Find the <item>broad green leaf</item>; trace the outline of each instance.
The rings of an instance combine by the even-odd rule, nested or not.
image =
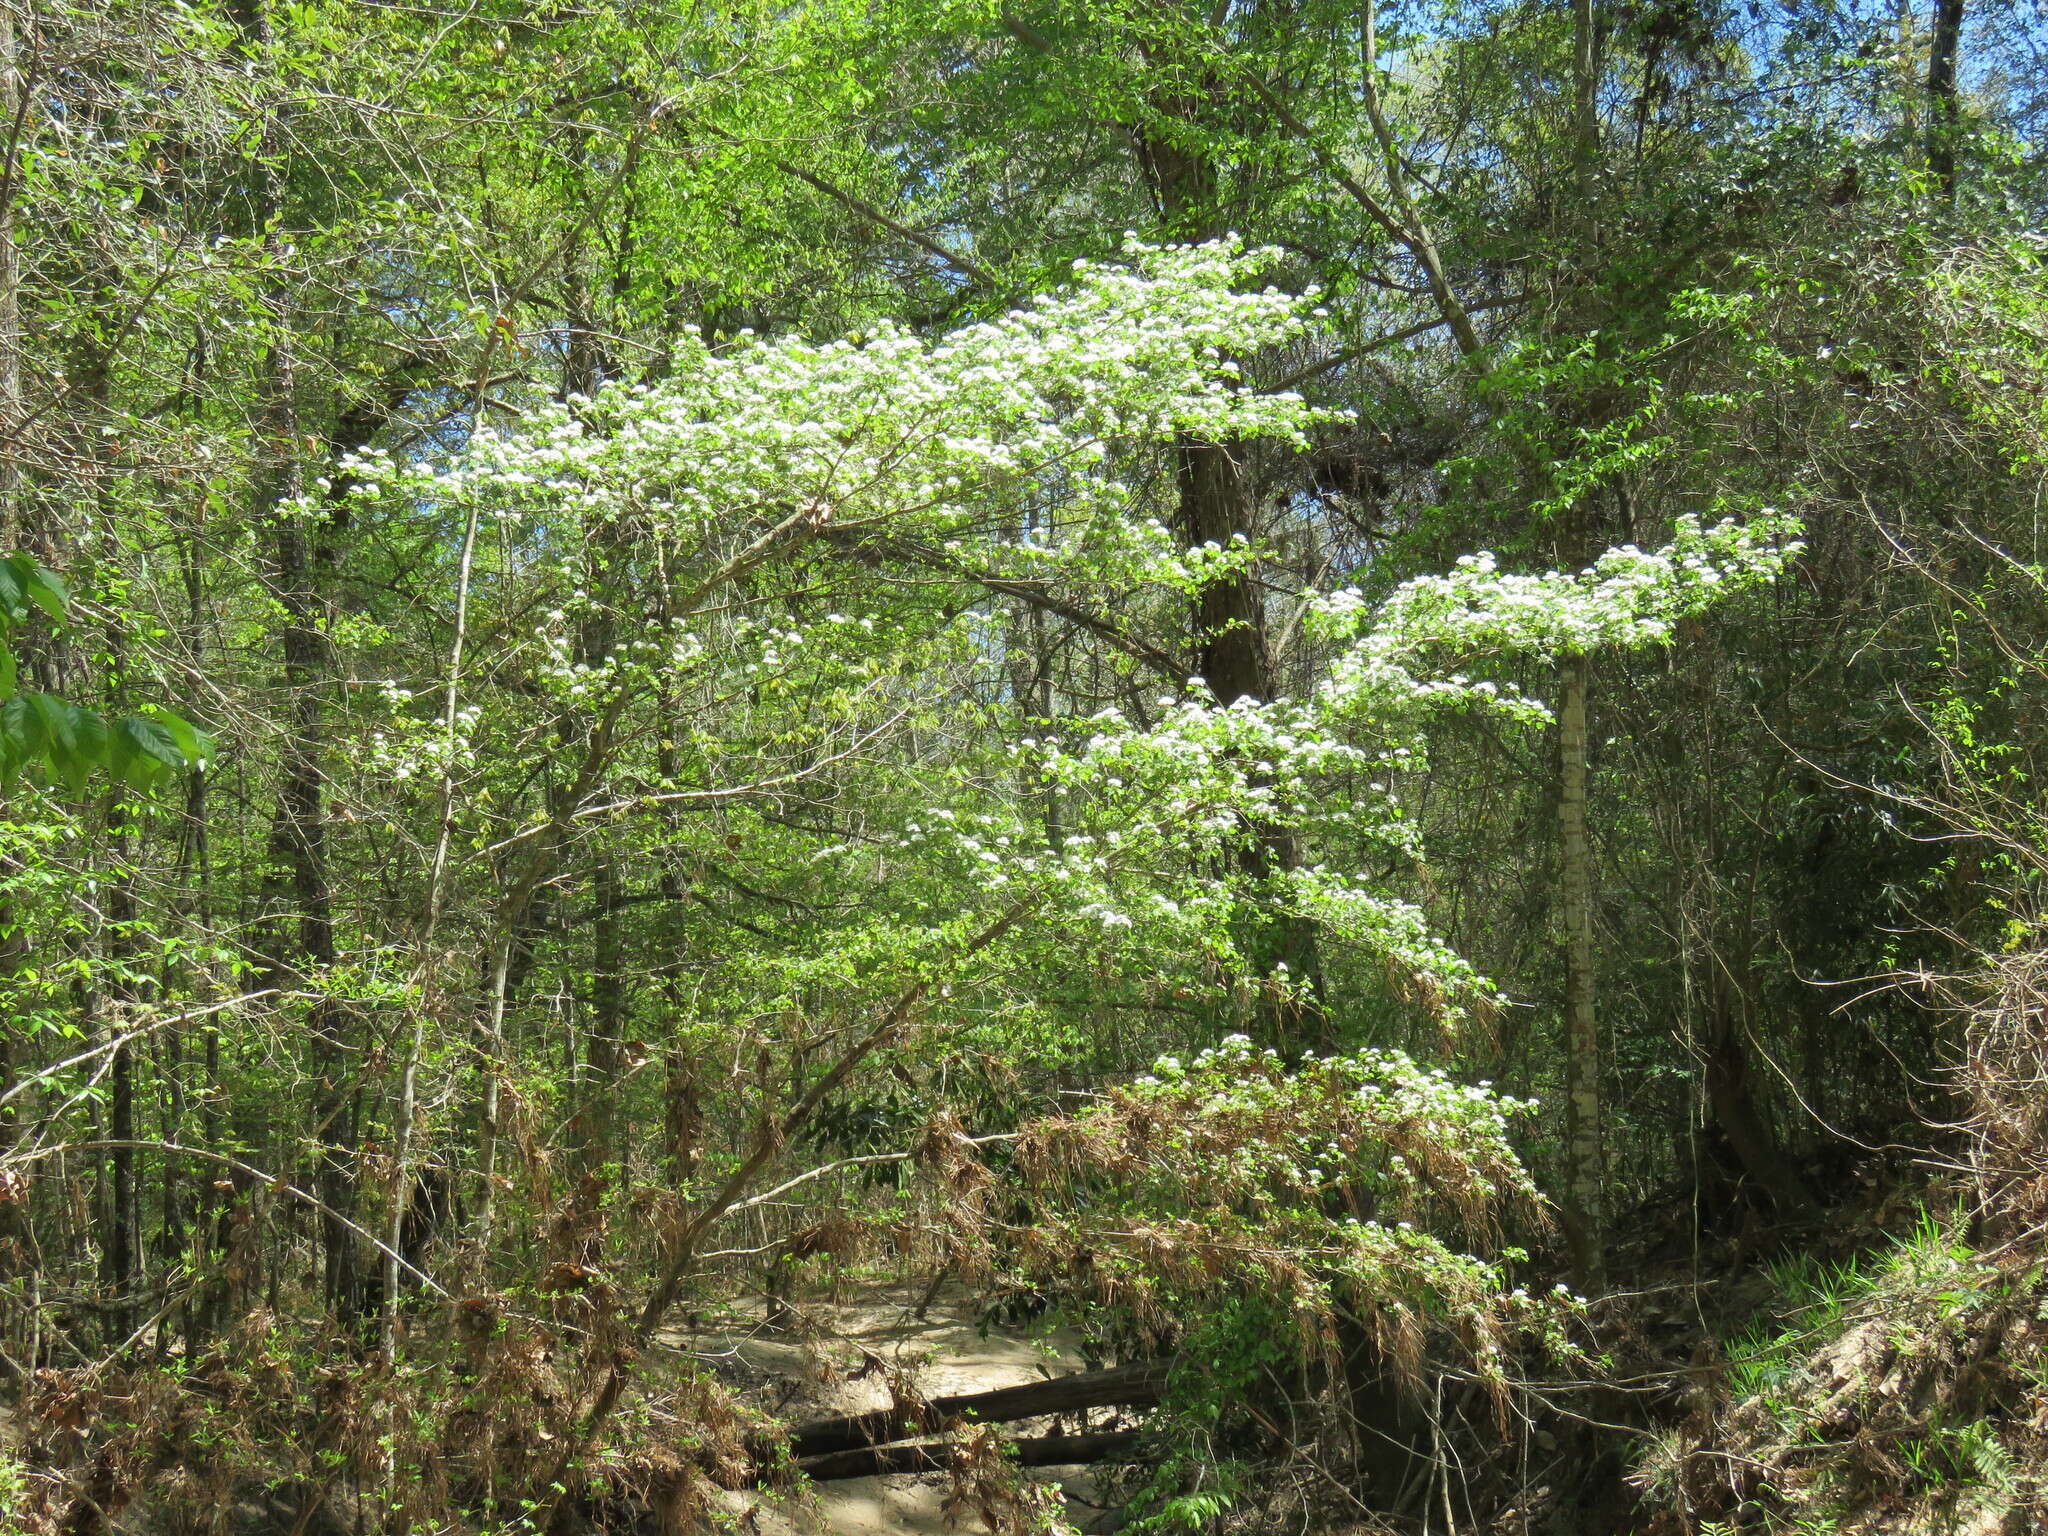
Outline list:
[[[44,750],[54,762],[62,763],[76,753],[78,741],[77,711],[58,696],[45,693],[23,695],[42,724]]]
[[[43,610],[50,619],[60,622],[65,618],[69,605],[68,591],[57,573],[31,561],[23,585],[27,597]]]
[[[212,742],[210,735],[174,713],[157,705],[149,705],[144,716],[137,717],[139,724],[155,726],[169,741],[176,756],[158,758],[168,766],[179,769],[204,768],[211,762]],[[154,756],[158,755],[153,748],[142,747]]]
[[[89,776],[94,769],[105,767],[109,760],[109,730],[104,718],[96,712],[70,705],[73,740],[71,756],[62,769],[66,785],[74,795],[83,793]]]
[[[11,783],[22,769],[42,755],[45,737],[42,718],[26,696],[18,695],[0,703],[0,782]]]
[[[124,718],[115,728],[110,766],[118,774],[130,772],[138,759],[150,766],[143,772],[152,777],[157,769],[180,770],[192,766],[195,754],[188,753],[172,730],[158,719],[137,715]]]

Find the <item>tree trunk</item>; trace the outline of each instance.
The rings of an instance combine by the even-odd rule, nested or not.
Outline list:
[[[138,1181],[133,1143],[135,1139],[133,1042],[120,1045],[113,1054],[109,1077],[109,1133],[117,1144],[110,1155],[112,1195],[108,1212],[107,1277],[113,1294],[105,1315],[109,1346],[117,1346],[126,1340],[132,1326],[133,1309],[141,1288]],[[117,1032],[127,1027],[127,1018],[117,1011],[108,1015],[108,1030]]]
[[[948,1471],[953,1464],[954,1451],[942,1443],[886,1446],[844,1451],[802,1464],[800,1470],[813,1482],[905,1474],[922,1474]],[[1021,1467],[1087,1465],[1135,1455],[1143,1437],[1136,1431],[1114,1431],[1072,1435],[1052,1435],[1022,1438],[1007,1442],[1008,1457]]]
[[[0,557],[14,553],[21,538],[20,474],[21,378],[21,335],[19,321],[19,254],[15,243],[14,206],[18,193],[15,166],[11,158],[0,170],[7,194],[0,202],[0,435]],[[29,946],[18,909],[4,887],[21,868],[13,854],[0,849],[0,1093],[13,1088],[24,1065],[25,1043],[15,1022],[10,983],[21,974],[29,961]],[[13,6],[0,3],[0,123],[12,125],[19,108],[18,40]],[[0,1285],[8,1284],[26,1266],[25,1231],[14,1201],[0,1202]],[[20,1109],[12,1104],[0,1108],[0,1153],[10,1149],[17,1139]]]
[[[1045,1417],[1100,1406],[1147,1406],[1158,1402],[1174,1362],[1169,1357],[980,1392],[932,1399],[921,1407],[907,1404],[816,1421],[790,1432],[790,1455],[802,1459],[881,1443],[910,1436],[936,1432],[957,1419],[988,1423]]]
[[[1759,1109],[1751,1085],[1744,1020],[1750,1000],[1727,976],[1732,967],[1746,968],[1748,946],[1738,939],[1730,953],[1708,957],[1713,970],[1704,1078],[1705,1095],[1710,1112],[1747,1178],[1769,1195],[1780,1219],[1795,1217],[1810,1211],[1815,1201],[1805,1181],[1784,1153]]]
[[[116,1144],[109,1153],[112,1190],[107,1250],[107,1276],[112,1292],[111,1306],[105,1315],[109,1345],[119,1346],[129,1336],[143,1281],[141,1178],[136,1148],[136,1041],[126,1041],[113,1051],[109,1072],[109,1136]],[[117,1038],[134,1026],[133,1003],[137,1000],[136,971],[135,830],[127,809],[118,802],[108,816],[109,858],[103,949],[110,977],[106,1029]],[[108,635],[109,655],[119,659],[118,636]]]
[[[18,435],[23,427],[22,392],[22,334],[20,325],[19,256],[15,231],[15,209],[20,193],[19,159],[13,152],[13,130],[21,106],[21,84],[18,67],[19,42],[13,4],[0,4],[0,128],[11,150],[0,170],[0,557],[14,552],[22,536],[20,455],[23,447]]]
[[[578,1113],[581,1168],[586,1177],[605,1178],[607,1168],[622,1155],[617,1143],[619,1082],[625,1024],[625,963],[620,872],[616,858],[608,851],[598,851],[592,871],[593,916],[592,991],[586,1035],[586,1077],[582,1107]]]
[[[1718,772],[1722,751],[1712,670],[1715,661],[1702,631],[1690,626],[1683,642],[1692,664],[1693,686],[1676,700],[1670,750],[1673,762],[1688,769],[1697,795],[1677,808],[1680,842],[1671,850],[1675,868],[1690,858],[1698,872],[1689,883],[1696,894],[1676,913],[1680,964],[1688,996],[1702,999],[1704,1015],[1701,1086],[1705,1109],[1746,1179],[1769,1195],[1781,1219],[1810,1210],[1814,1198],[1791,1160],[1785,1155],[1756,1097],[1750,1069],[1751,1021],[1756,1017],[1756,874],[1752,871],[1747,899],[1732,900],[1729,885],[1717,876],[1727,855],[1719,811],[1728,796]]]
[[[327,846],[322,693],[327,681],[315,555],[304,514],[293,506],[304,490],[293,293],[283,269],[283,235],[277,226],[286,200],[282,168],[290,151],[289,110],[280,100],[267,105],[255,164],[257,229],[267,231],[281,270],[265,296],[273,329],[260,382],[259,466],[254,482],[255,518],[264,532],[267,587],[285,616],[279,640],[286,695],[280,758],[281,781],[270,833],[270,851],[291,915],[277,917],[264,941],[264,970],[275,979],[302,985],[332,967],[336,957]],[[353,1205],[352,1150],[354,1128],[348,1086],[351,1064],[345,1009],[322,997],[308,1013],[306,1063],[313,1085],[309,1130],[316,1152],[315,1191],[327,1209],[320,1214],[323,1292],[338,1317],[359,1312],[363,1285],[354,1240],[344,1220]],[[245,50],[260,58],[272,44],[272,24],[265,0],[246,0],[234,10]]]
[[[1565,984],[1566,1164],[1563,1223],[1575,1284],[1588,1295],[1604,1286],[1604,1164],[1602,1143],[1601,1046],[1597,1017],[1591,855],[1587,826],[1588,747],[1587,700],[1590,666],[1585,656],[1573,656],[1563,662],[1559,716],[1560,903],[1565,933]]]
[[[1208,583],[1195,600],[1196,671],[1222,706],[1245,699],[1263,702],[1273,697],[1273,672],[1260,596],[1249,572],[1239,572]],[[1254,534],[1254,500],[1248,477],[1227,444],[1186,440],[1178,447],[1178,483],[1182,528],[1187,542],[1197,547],[1210,542],[1224,549]]]
[[[617,857],[598,831],[591,846],[590,885],[593,902],[591,988],[585,1038],[583,1090],[575,1115],[575,1139],[582,1176],[603,1179],[606,1168],[619,1156],[617,1099],[626,1022],[626,987],[621,874]],[[580,246],[564,254],[564,279],[569,302],[562,386],[563,400],[594,395],[614,368],[600,331],[589,314]],[[586,534],[584,587],[602,599],[621,586],[618,568],[626,557],[617,525],[607,523]],[[609,603],[601,602],[578,628],[577,661],[595,670],[604,667],[616,649],[616,634]],[[589,750],[589,727],[579,716],[566,713],[560,729],[573,757]],[[563,806],[559,814],[572,818],[577,806]]]
[[[273,953],[276,971],[303,984],[332,967],[337,957],[333,931],[326,820],[322,691],[327,679],[311,544],[300,517],[273,511],[299,491],[294,366],[287,337],[274,345],[265,435],[275,458],[262,509],[268,515],[270,579],[286,618],[280,642],[289,704],[281,753],[282,782],[272,826],[271,855],[286,871],[295,931]],[[351,1072],[347,1011],[330,999],[320,998],[309,1011],[307,1064],[314,1086],[310,1120],[318,1163],[317,1194],[329,1209],[321,1215],[325,1295],[340,1315],[356,1311],[361,1287],[354,1240],[342,1220],[353,1204]]]
[[[1208,583],[1196,597],[1193,618],[1196,675],[1220,705],[1272,701],[1278,692],[1261,594],[1253,572],[1243,569]],[[1256,1016],[1263,1043],[1290,1054],[1333,1047],[1315,922],[1292,913],[1278,913],[1253,937],[1251,958],[1255,981],[1262,986]],[[1189,438],[1175,448],[1180,534],[1191,547],[1212,543],[1222,550],[1257,537],[1256,491],[1233,445]],[[1141,158],[1169,238],[1195,240],[1215,238],[1224,224],[1218,167],[1206,156],[1156,134],[1139,138]],[[1298,852],[1293,838],[1277,828],[1255,827],[1239,858],[1242,871],[1261,884],[1297,866]],[[1197,125],[1218,89],[1213,81],[1194,95],[1163,94],[1154,106],[1166,114]]]
[[[1604,1117],[1601,1093],[1602,1047],[1597,1012],[1592,856],[1587,827],[1588,764],[1587,705],[1591,667],[1586,655],[1566,656],[1560,673],[1559,753],[1560,906],[1565,932],[1565,996],[1566,1160],[1563,1223],[1574,1283],[1586,1294],[1596,1294],[1605,1284],[1605,1201]],[[1573,0],[1572,234],[1582,248],[1572,259],[1582,265],[1592,264],[1600,233],[1596,202],[1601,145],[1597,90],[1600,66],[1597,0]],[[1578,569],[1590,555],[1594,535],[1590,507],[1580,503],[1567,516],[1560,540],[1564,569]]]
[[[1957,77],[1960,39],[1964,16],[1964,0],[1936,0],[1926,87],[1931,104],[1926,136],[1927,163],[1944,196],[1952,198],[1956,188],[1956,140],[1960,119]]]

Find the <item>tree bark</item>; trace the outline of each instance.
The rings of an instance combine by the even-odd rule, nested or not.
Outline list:
[[[1758,1099],[1751,1070],[1752,1025],[1756,1015],[1756,871],[1750,873],[1747,896],[1738,899],[1719,874],[1728,856],[1720,811],[1728,796],[1720,771],[1722,748],[1712,670],[1715,660],[1701,631],[1690,625],[1684,640],[1694,684],[1675,701],[1668,752],[1673,765],[1685,769],[1694,792],[1673,808],[1679,833],[1669,853],[1675,869],[1684,869],[1689,859],[1697,873],[1682,883],[1674,930],[1680,935],[1678,959],[1688,996],[1700,999],[1703,1009],[1701,1089],[1705,1110],[1746,1180],[1769,1195],[1781,1220],[1810,1210],[1814,1204],[1811,1190],[1781,1146]]]
[[[1931,107],[1926,137],[1927,163],[1945,197],[1953,198],[1956,187],[1956,138],[1961,116],[1957,81],[1960,38],[1965,12],[1965,0],[1936,0],[1926,87]]]
[[[1813,1195],[1791,1160],[1786,1157],[1759,1108],[1751,1086],[1745,1026],[1750,1000],[1729,978],[1728,968],[1745,963],[1747,944],[1737,941],[1731,954],[1707,958],[1714,970],[1710,989],[1709,1035],[1705,1050],[1704,1085],[1708,1108],[1746,1176],[1769,1195],[1780,1219],[1796,1217],[1813,1209]]]
[[[626,1023],[626,985],[622,885],[618,859],[599,831],[590,845],[592,963],[582,1090],[574,1115],[574,1141],[583,1177],[603,1179],[605,1169],[619,1156],[617,1099]],[[569,302],[561,399],[593,396],[615,369],[599,329],[590,316],[579,241],[563,253],[564,282]],[[585,534],[583,587],[600,598],[616,594],[626,556],[623,534],[615,523],[604,523]],[[611,603],[600,601],[578,627],[577,662],[599,670],[612,658],[617,643]],[[565,713],[559,727],[566,745],[587,750],[589,725],[574,713]],[[560,814],[572,816],[577,808],[568,804]]]
[[[1565,932],[1565,995],[1566,1163],[1563,1224],[1575,1285],[1586,1294],[1598,1293],[1605,1285],[1605,1181],[1602,1046],[1597,1013],[1592,855],[1587,826],[1589,767],[1587,708],[1591,663],[1584,654],[1565,657],[1560,676],[1559,767],[1560,903]],[[1575,260],[1590,264],[1599,238],[1596,198],[1601,144],[1597,97],[1599,54],[1596,0],[1573,0],[1573,107],[1571,125],[1574,235],[1583,248]],[[1577,569],[1592,553],[1591,510],[1582,504],[1571,510],[1560,541],[1567,569]]]
[[[951,1446],[941,1443],[884,1446],[843,1451],[801,1464],[800,1469],[812,1482],[853,1479],[862,1477],[945,1472],[952,1466],[954,1453]],[[1015,1439],[1007,1443],[1014,1464],[1025,1467],[1084,1465],[1134,1456],[1143,1436],[1138,1431],[1115,1431],[1073,1435],[1053,1435]]]
[[[15,129],[22,110],[17,25],[12,4],[0,4],[0,134],[4,134],[9,153],[0,168],[0,557],[12,553],[21,538],[20,469],[22,410],[22,340],[19,293],[19,255],[15,230],[20,181]]]
[[[798,1427],[790,1436],[790,1455],[802,1459],[869,1446],[911,1435],[934,1432],[955,1420],[966,1418],[989,1423],[1044,1417],[1102,1405],[1146,1406],[1158,1402],[1174,1361],[1163,1358],[992,1390],[932,1399],[920,1407],[906,1404],[818,1421]]]
[[[129,1336],[135,1303],[141,1288],[139,1183],[136,1169],[133,1042],[121,1044],[113,1053],[109,1077],[109,1133],[118,1144],[109,1155],[112,1184],[106,1257],[112,1300],[104,1315],[109,1345],[118,1346]],[[107,1028],[119,1033],[126,1020],[117,1012],[109,1015]]]
[[[278,227],[286,197],[283,166],[290,147],[289,108],[280,100],[266,106],[262,137],[253,166],[255,221],[276,249],[281,274],[265,293],[273,328],[260,382],[258,450],[262,456],[254,481],[254,514],[265,535],[266,583],[284,616],[279,641],[286,700],[280,755],[280,786],[270,834],[270,851],[291,914],[272,923],[261,956],[268,974],[304,983],[332,967],[336,958],[327,841],[322,692],[326,682],[326,641],[322,632],[316,556],[304,514],[293,507],[304,487],[293,293],[282,272],[283,236]],[[344,1220],[353,1205],[351,1106],[346,1012],[325,998],[314,1001],[307,1019],[307,1069],[314,1085],[308,1123],[316,1154],[316,1193],[326,1209],[320,1216],[323,1290],[336,1315],[353,1315],[361,1308],[362,1282],[355,1242]],[[272,21],[265,0],[244,0],[234,10],[244,49],[259,60],[273,42]]]
[[[618,1099],[626,1018],[625,961],[620,874],[616,857],[601,849],[593,860],[592,888],[596,909],[593,919],[592,989],[586,1038],[586,1079],[582,1104],[578,1113],[580,1158],[585,1176],[603,1179],[607,1168],[623,1153],[618,1144]]]
[[[599,1178],[620,1152],[617,1142],[619,1083],[626,1023],[626,993],[623,891],[618,858],[606,842],[608,834],[601,829],[590,835],[588,869],[593,908],[591,915],[591,978],[584,1037],[584,1072],[571,1131],[582,1175]],[[578,661],[599,669],[612,657],[615,641],[611,621],[599,616],[580,626]],[[615,540],[609,536],[594,543],[584,581],[593,593],[606,590]],[[561,728],[566,743],[587,751],[588,726],[573,715],[565,715]],[[577,807],[564,804],[559,814],[571,817]]]
[[[1197,596],[1193,615],[1195,674],[1220,705],[1272,701],[1279,692],[1260,590],[1253,571],[1239,570],[1208,583]],[[1289,1054],[1333,1047],[1314,920],[1280,911],[1253,937],[1251,965],[1261,989],[1256,1018],[1264,1043]],[[1233,445],[1186,437],[1175,448],[1180,534],[1191,547],[1212,543],[1225,550],[1257,536],[1256,491]],[[1141,158],[1169,238],[1198,240],[1216,237],[1224,225],[1219,168],[1211,158],[1167,137],[1149,133],[1138,138]],[[1299,861],[1295,840],[1279,828],[1254,827],[1240,856],[1240,869],[1261,884],[1295,867]],[[1219,82],[1208,80],[1195,93],[1161,92],[1154,109],[1196,128],[1220,93]]]
[[[1566,1158],[1563,1223],[1575,1283],[1582,1292],[1595,1293],[1604,1285],[1604,1163],[1602,1142],[1601,1045],[1597,1019],[1591,857],[1587,826],[1588,747],[1587,704],[1590,664],[1585,656],[1572,656],[1563,663],[1559,723],[1560,904],[1565,932],[1565,986]]]

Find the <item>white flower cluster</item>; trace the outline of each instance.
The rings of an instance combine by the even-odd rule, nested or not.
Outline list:
[[[1473,1007],[1496,1005],[1504,1001],[1497,989],[1435,932],[1421,907],[1374,890],[1360,877],[1345,878],[1317,868],[1288,871],[1284,878],[1296,909],[1315,916],[1331,930],[1366,949],[1401,975],[1419,981],[1426,978],[1433,996],[1428,999],[1442,1023],[1460,1022]]]
[[[1579,573],[1503,574],[1490,552],[1463,557],[1451,573],[1414,578],[1375,607],[1353,589],[1324,597],[1316,605],[1316,623],[1326,633],[1355,639],[1327,685],[1333,694],[1442,691],[1511,708],[1527,704],[1505,689],[1465,678],[1425,679],[1412,669],[1415,657],[1428,650],[1557,656],[1667,643],[1677,623],[1736,591],[1776,579],[1800,550],[1795,520],[1768,508],[1740,524],[1729,518],[1706,528],[1693,516],[1679,518],[1672,543],[1650,553],[1628,544],[1609,550]]]
[[[1448,575],[1412,581],[1374,608],[1353,592],[1323,601],[1321,622],[1353,641],[1308,700],[1219,704],[1197,684],[1180,698],[1160,698],[1150,722],[1138,724],[1113,707],[1094,716],[1080,741],[1028,738],[1011,747],[1012,756],[1062,801],[1065,829],[1056,848],[1034,839],[1021,820],[928,816],[912,826],[905,844],[949,854],[974,882],[990,889],[1039,881],[1086,931],[1129,931],[1125,941],[1166,953],[1208,953],[1230,965],[1232,922],[1248,902],[1309,917],[1383,962],[1400,990],[1448,1026],[1502,1001],[1496,989],[1434,931],[1422,909],[1356,874],[1321,866],[1274,871],[1258,882],[1233,873],[1229,851],[1277,828],[1340,837],[1340,846],[1420,861],[1419,829],[1402,805],[1396,782],[1425,763],[1425,707],[1451,703],[1541,720],[1544,707],[1489,679],[1434,670],[1441,653],[1476,658],[1654,643],[1669,637],[1673,623],[1726,593],[1774,577],[1794,552],[1791,524],[1768,513],[1745,524],[1681,522],[1672,544],[1652,554],[1624,546],[1575,576],[1504,574],[1490,555],[1470,556]]]
[[[401,713],[385,726],[371,732],[360,765],[370,779],[402,784],[415,778],[432,779],[455,768],[473,766],[476,760],[475,739],[482,717],[482,710],[474,705],[458,708],[451,733],[440,717],[418,718]],[[400,706],[411,699],[411,693],[388,682],[380,690],[387,702]]]
[[[1196,247],[1132,247],[1121,266],[1078,265],[1072,286],[1022,309],[930,341],[892,323],[837,341],[753,341],[725,355],[698,348],[660,384],[610,386],[596,396],[542,408],[514,435],[479,428],[460,455],[441,465],[409,464],[373,452],[350,463],[358,496],[400,495],[441,509],[477,502],[500,519],[571,512],[689,535],[707,551],[749,527],[804,514],[813,527],[920,515],[944,527],[994,500],[1053,489],[1070,504],[1122,507],[1127,491],[1105,467],[1113,441],[1185,433],[1296,438],[1315,414],[1296,396],[1245,389],[1230,358],[1281,342],[1303,329],[1307,299],[1238,287],[1271,257],[1224,242]]]

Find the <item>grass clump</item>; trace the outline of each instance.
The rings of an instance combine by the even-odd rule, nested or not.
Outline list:
[[[2048,1425],[2048,1314],[2039,1264],[1973,1245],[1968,1210],[1923,1203],[1909,1228],[1883,1246],[1845,1258],[1790,1254],[1767,1266],[1773,1297],[1769,1307],[1730,1336],[1709,1389],[1695,1394],[1687,1422],[1658,1436],[1640,1458],[1634,1480],[1650,1504],[1680,1521],[1670,1528],[1700,1535],[1729,1526],[1804,1536],[1971,1532],[1975,1536],[2040,1528],[2048,1444],[2037,1426]]]

